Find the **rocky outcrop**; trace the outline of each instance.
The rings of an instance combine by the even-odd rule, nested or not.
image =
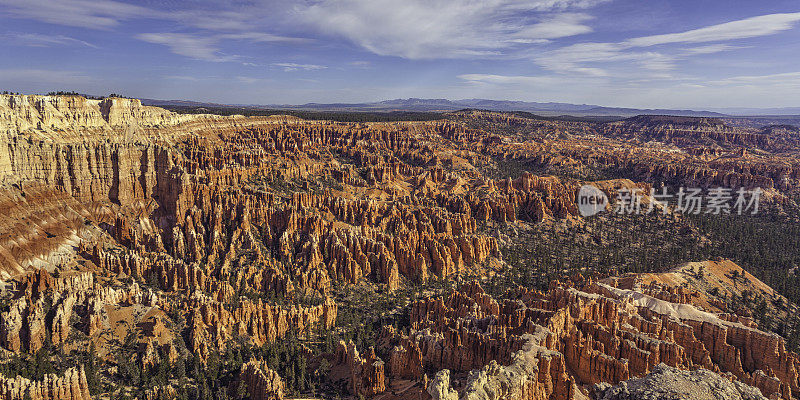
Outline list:
[[[717,371],[729,372],[745,383],[758,387],[767,397],[776,394],[787,399],[792,398],[792,392],[797,390],[800,362],[796,354],[786,351],[784,340],[772,333],[763,332],[735,321],[733,322],[710,313],[700,311],[692,306],[670,303],[633,291],[614,288],[599,283],[591,289],[600,293],[608,293],[612,296],[630,300],[638,308],[641,315],[657,322],[656,329],[660,324],[667,332],[672,331],[672,340],[690,352],[682,357],[686,360],[677,365],[697,365]]]
[[[785,148],[790,144],[792,134],[796,135],[796,131],[776,129],[760,129],[736,127],[727,124],[722,119],[714,118],[641,115],[616,122],[609,123],[602,126],[600,130],[604,135],[644,141],[658,141],[683,146],[703,144],[715,144],[719,146],[729,146],[734,145],[774,150]]]
[[[12,379],[8,378],[0,378],[0,398],[4,399],[13,400],[31,399],[34,400],[90,400],[91,398],[86,380],[86,376],[83,367],[67,369],[63,376],[59,376],[50,374],[45,375],[43,380],[39,381],[34,381],[18,376]]]
[[[91,131],[97,134],[110,131],[114,128],[170,126],[196,118],[191,116],[179,115],[157,107],[143,106],[138,99],[112,97],[99,100],[89,99],[79,96],[4,95],[0,95],[0,133],[50,132],[57,131],[75,134],[83,130]]]
[[[319,325],[327,329],[331,328],[335,323],[337,307],[331,299],[326,299],[321,305],[310,307],[284,307],[246,300],[241,302],[238,308],[230,311],[221,303],[200,295],[190,305],[192,312],[188,320],[189,330],[189,344],[193,350],[204,358],[209,352],[224,349],[228,341],[236,337],[246,337],[255,345],[273,342],[287,333],[290,329],[298,333],[305,332],[314,326]]]
[[[685,371],[673,368],[663,364],[659,364],[650,373],[643,377],[631,379],[615,386],[611,386],[607,384],[594,386],[594,400],[626,400],[630,399],[647,400],[766,400],[759,390],[737,381],[732,381],[711,371],[704,369],[692,371]]]
[[[424,373],[422,367],[422,354],[420,349],[416,342],[408,338],[402,338],[401,343],[393,347],[390,353],[390,358],[388,368],[393,376],[402,378],[418,380],[423,378]]]
[[[404,359],[407,364],[403,369],[399,361],[393,361],[391,371],[401,377],[422,369],[423,365],[459,371],[471,371],[460,398],[472,399],[572,399],[574,380],[568,374],[564,355],[556,350],[558,333],[543,326],[523,323],[524,314],[512,313],[510,308],[504,308],[483,292],[479,285],[471,283],[450,295],[444,302],[442,298],[423,300],[413,304],[411,309],[412,337],[401,337],[401,344],[392,349],[392,359]],[[449,373],[439,373],[428,385],[428,392],[435,398],[458,398],[458,394],[449,387]],[[521,328],[523,333],[519,335],[509,333]],[[420,360],[411,355],[418,353],[422,356]]]
[[[435,400],[459,400],[458,392],[454,390],[450,387],[450,371],[445,369],[437,372],[433,379],[429,383],[426,389],[431,398]]]
[[[349,371],[350,388],[351,392],[354,396],[371,396],[376,394],[383,393],[386,389],[385,366],[384,362],[375,354],[375,349],[370,347],[364,356],[360,355],[353,342],[347,343],[340,341],[336,351],[336,356],[337,364],[346,366]]]
[[[104,329],[108,329],[108,306],[130,305],[134,304],[151,307],[159,305],[158,297],[150,290],[141,290],[136,283],[128,288],[115,290],[109,287],[94,286],[91,273],[72,274],[64,277],[54,278],[42,269],[28,275],[23,281],[45,282],[44,286],[34,289],[28,286],[22,286],[22,294],[27,289],[32,291],[21,297],[11,300],[10,309],[0,314],[0,345],[15,352],[22,351],[33,353],[40,349],[48,338],[53,345],[60,345],[66,341],[77,322],[84,321],[85,334],[92,336]]]
[[[786,351],[784,341],[773,334],[763,332],[727,316],[700,311],[690,304],[669,302],[635,290],[615,288],[601,283],[577,280],[580,289],[555,281],[546,293],[521,289],[508,295],[509,299],[498,304],[475,283],[466,284],[448,296],[422,299],[412,304],[410,312],[411,330],[408,336],[388,331],[391,347],[390,378],[416,378],[425,367],[470,373],[466,382],[459,390],[459,398],[482,399],[564,399],[581,398],[579,386],[603,383],[613,384],[648,374],[660,364],[682,369],[704,368],[727,376],[743,385],[755,386],[766,395],[790,400],[797,384],[798,356]],[[436,393],[450,393],[437,385]]]
[[[250,399],[255,400],[282,400],[284,397],[285,385],[282,379],[275,371],[271,370],[263,360],[257,360],[253,359],[243,365],[238,379],[246,385],[246,389]]]
[[[472,371],[469,376],[462,398],[466,400],[535,399],[544,399],[563,400],[575,398],[575,390],[572,378],[568,377],[562,353],[544,348],[542,340],[547,340],[548,333],[544,328],[532,335],[523,335],[522,339],[527,341],[522,349],[513,355],[511,363],[506,366],[500,366],[496,361],[492,361],[481,369]]]

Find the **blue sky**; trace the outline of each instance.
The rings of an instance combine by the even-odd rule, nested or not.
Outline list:
[[[800,3],[796,0],[761,1],[743,0],[482,0],[356,0],[272,1],[218,0],[163,1],[71,0],[0,0],[0,89],[33,93],[67,89],[93,94],[119,93],[136,97],[242,103],[358,102],[410,97],[459,99],[478,98],[599,104],[610,106],[691,108],[800,106]]]

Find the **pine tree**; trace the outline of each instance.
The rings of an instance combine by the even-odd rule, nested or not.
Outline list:
[[[169,355],[164,351],[158,363],[156,375],[156,379],[159,385],[166,385],[168,381],[169,377],[170,364],[169,359]]]
[[[179,358],[176,362],[173,368],[173,376],[178,379],[183,379],[186,375],[186,371],[185,364],[184,360],[183,360]]]
[[[307,388],[306,371],[306,357],[298,357],[297,375],[298,373],[297,384],[298,390],[302,391]]]
[[[237,391],[237,398],[240,399],[245,399],[248,397],[247,386],[245,381],[244,380],[240,380],[238,384]]]
[[[87,356],[87,359],[85,367],[85,372],[87,381],[87,385],[91,394],[97,394],[99,387],[98,376],[97,355],[96,348],[94,342],[91,342]]]
[[[216,381],[218,379],[220,367],[220,362],[219,357],[215,351],[211,351],[207,361],[206,370],[208,378],[212,381]]]

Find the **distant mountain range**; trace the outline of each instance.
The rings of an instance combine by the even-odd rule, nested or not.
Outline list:
[[[532,102],[482,99],[466,99],[458,100],[407,98],[364,103],[308,103],[299,105],[279,104],[258,105],[254,104],[227,104],[209,103],[181,100],[166,100],[142,99],[144,104],[159,106],[216,107],[239,107],[273,109],[322,111],[379,112],[402,111],[454,111],[464,109],[478,109],[496,111],[522,111],[547,116],[569,115],[576,116],[613,116],[628,117],[638,115],[667,115],[705,117],[787,115],[800,115],[800,107],[788,108],[715,108],[707,110],[651,109],[608,107],[596,105],[547,102]]]

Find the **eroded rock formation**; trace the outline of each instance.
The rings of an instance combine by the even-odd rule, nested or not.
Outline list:
[[[704,312],[689,304],[662,300],[638,291],[614,288],[603,283],[584,281],[578,287],[554,282],[546,293],[518,289],[508,300],[498,303],[482,291],[479,285],[471,282],[447,297],[423,299],[413,304],[411,310],[411,330],[408,336],[389,332],[397,344],[391,350],[392,361],[389,379],[415,377],[425,366],[470,373],[459,390],[459,399],[571,399],[586,395],[586,386],[605,382],[613,384],[646,375],[660,364],[685,370],[701,368],[724,374],[741,385],[752,385],[765,395],[791,399],[798,390],[798,372],[800,365],[797,355],[786,351],[782,338],[733,320],[727,315]],[[429,391],[441,396],[451,396],[451,390],[443,387],[444,375],[428,384]]]
[[[257,400],[282,400],[284,397],[285,385],[282,379],[275,371],[271,370],[263,360],[251,360],[244,364],[240,373],[239,379],[246,384],[248,394],[250,399]]]
[[[622,187],[650,191],[654,179],[687,186],[762,187],[771,204],[785,203],[800,179],[800,168],[790,144],[792,132],[759,132],[727,126],[719,121],[642,118],[613,123],[538,120],[499,113],[461,112],[433,122],[347,123],[302,120],[284,116],[261,117],[180,115],[130,99],[88,100],[78,96],[1,96],[0,101],[0,274],[7,300],[0,312],[0,345],[11,354],[34,353],[50,344],[72,350],[96,343],[104,361],[119,369],[125,364],[118,341],[134,351],[130,358],[149,371],[192,354],[201,363],[238,345],[258,347],[278,341],[288,333],[311,338],[318,328],[334,328],[340,309],[333,297],[352,285],[366,284],[382,295],[471,272],[503,273],[502,229],[537,224],[581,224],[576,195],[583,184],[592,183],[612,198]],[[767,396],[790,399],[800,392],[799,361],[779,336],[762,332],[748,316],[732,314],[719,299],[698,294],[699,286],[667,285],[665,277],[634,277],[554,283],[546,293],[519,288],[496,301],[474,281],[445,296],[426,296],[408,305],[408,327],[385,327],[377,348],[356,349],[354,344],[341,342],[334,357],[347,372],[348,391],[354,396],[402,396],[412,386],[436,399],[583,399],[595,384],[620,382],[666,371],[706,369],[727,379],[738,389],[750,384]],[[6,398],[88,399],[85,370],[76,368],[36,383],[20,377],[2,380]],[[262,361],[245,362],[239,375],[252,399],[281,399],[287,391],[283,380]],[[577,176],[620,175],[626,178],[592,182],[540,174],[565,169]],[[177,394],[174,384],[153,387],[143,395],[150,398]],[[602,395],[629,395],[611,388]],[[752,157],[773,150],[773,157]]]
[[[349,372],[350,390],[352,395],[359,396],[371,396],[377,394],[382,393],[386,390],[385,375],[385,364],[381,359],[376,356],[374,348],[368,349],[364,356],[360,355],[354,344],[341,341],[338,345],[336,352],[337,364],[346,366]]]
[[[52,374],[45,375],[43,380],[39,381],[33,381],[19,376],[13,379],[7,378],[0,378],[0,398],[7,400],[20,400],[24,399],[41,400],[89,400],[91,398],[87,384],[84,369],[81,367],[68,369],[63,376],[52,375]]]
[[[766,400],[759,390],[735,380],[731,381],[708,370],[702,369],[689,372],[670,367],[664,364],[660,364],[644,377],[631,379],[616,386],[598,385],[594,388],[594,398],[598,400],[617,400],[630,399],[653,400],[721,400],[725,399],[758,400]]]

